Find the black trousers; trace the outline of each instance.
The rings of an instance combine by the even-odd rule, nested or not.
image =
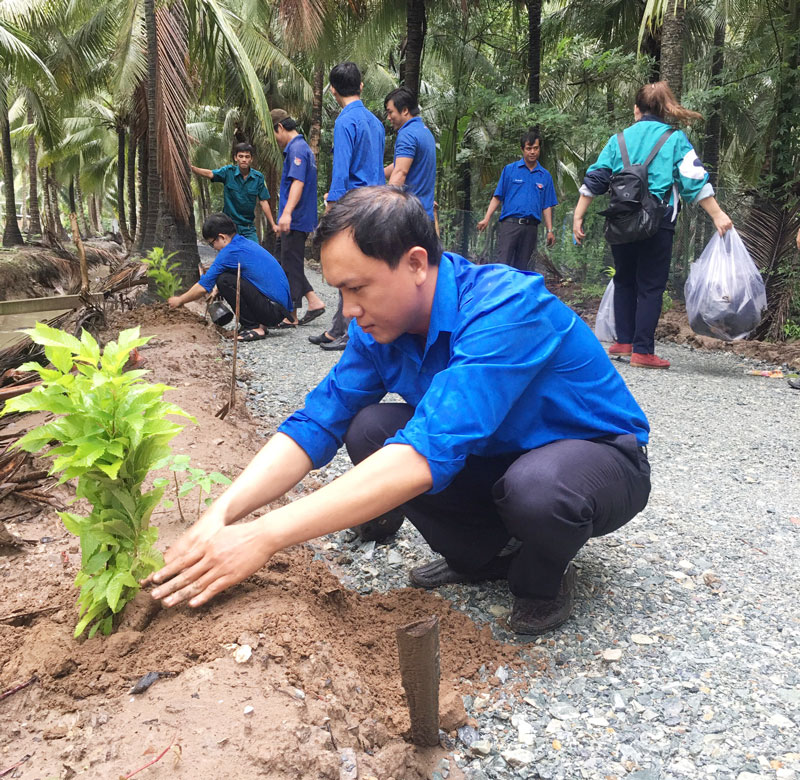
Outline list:
[[[618,343],[632,343],[634,352],[642,354],[653,354],[655,347],[654,335],[662,307],[663,295],[668,280],[674,234],[672,230],[661,228],[653,237],[641,241],[610,246],[615,263],[614,288],[614,312]]]
[[[422,494],[401,507],[434,551],[445,557],[452,568],[462,573],[475,572],[491,561],[513,537],[522,543],[510,565],[508,579],[511,592],[519,597],[552,599],[556,596],[565,567],[590,537],[605,535],[621,527],[645,507],[650,491],[650,467],[645,453],[631,434],[592,440],[560,440],[533,450],[488,458],[469,456],[464,468],[447,488],[437,494]],[[352,462],[357,463],[382,447],[385,441],[406,424],[415,410],[408,404],[374,404],[357,413],[344,438]]]
[[[530,224],[524,225],[508,218],[498,223],[497,235],[498,239],[497,252],[497,262],[511,266],[520,270],[534,270],[535,262],[531,263],[531,258],[537,247],[539,222],[534,221]]]
[[[343,298],[341,292],[339,292],[337,310],[333,317],[331,326],[328,330],[329,335],[333,337],[334,339],[342,336],[346,333],[352,317],[345,317],[343,314]]]
[[[269,298],[246,279],[241,278],[240,289],[240,315],[239,320],[241,329],[249,329],[256,328],[260,324],[266,327],[274,327],[285,318],[292,316],[285,307]],[[220,293],[234,312],[236,300],[236,285],[237,277],[236,273],[225,271],[217,279],[217,287]]]
[[[281,265],[289,281],[291,297],[296,311],[302,307],[302,297],[313,290],[304,272],[304,263],[305,245],[308,232],[291,230],[278,238],[276,250]]]

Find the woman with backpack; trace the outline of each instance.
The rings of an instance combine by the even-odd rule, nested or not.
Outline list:
[[[642,86],[636,95],[634,109],[635,123],[609,139],[598,159],[587,171],[573,218],[573,234],[577,245],[584,239],[583,218],[593,197],[611,190],[605,231],[614,259],[614,309],[617,341],[608,349],[611,356],[631,356],[631,366],[666,369],[671,363],[654,355],[654,336],[668,279],[679,194],[685,201],[699,204],[710,216],[718,233],[722,235],[734,225],[717,203],[708,175],[686,135],[671,126],[702,118],[700,114],[680,106],[666,82],[660,81]]]

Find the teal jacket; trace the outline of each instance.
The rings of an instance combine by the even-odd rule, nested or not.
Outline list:
[[[686,202],[697,202],[713,195],[714,191],[709,181],[709,175],[685,134],[678,129],[668,139],[648,168],[648,181],[650,192],[673,207],[670,221],[674,221],[677,210],[676,191]],[[580,190],[581,194],[592,197],[606,193],[612,175],[621,171],[623,167],[618,141],[615,134],[609,139],[596,162],[589,167]],[[651,115],[644,115],[641,119],[623,131],[631,163],[642,165],[663,132],[668,128],[669,124]]]

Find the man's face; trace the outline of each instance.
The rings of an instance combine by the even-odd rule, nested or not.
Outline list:
[[[399,130],[410,117],[407,110],[406,110],[401,114],[396,108],[393,101],[389,100],[386,105],[386,115],[388,120],[394,129],[395,130]]]
[[[537,139],[533,144],[529,143],[526,143],[523,148],[523,158],[526,164],[533,165],[538,159],[540,154],[541,146],[540,141]]]
[[[405,333],[421,333],[426,332],[430,314],[421,294],[421,286],[428,274],[427,256],[420,264],[419,253],[424,251],[411,249],[403,255],[396,269],[391,269],[386,262],[367,256],[360,250],[347,230],[334,236],[322,245],[321,258],[325,278],[328,283],[340,289],[343,297],[343,314],[347,317],[355,317],[359,326],[379,343],[390,343]]]
[[[288,133],[282,125],[276,124],[274,127],[274,131],[275,137],[280,149],[284,149],[287,144],[287,137]]]
[[[234,161],[239,167],[241,171],[245,172],[249,170],[251,166],[252,160],[252,154],[249,152],[237,152],[234,156]]]

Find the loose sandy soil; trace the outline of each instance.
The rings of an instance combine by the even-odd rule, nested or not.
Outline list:
[[[407,589],[380,596],[362,596],[343,589],[334,575],[305,546],[280,553],[261,571],[203,608],[160,611],[143,630],[123,629],[111,637],[80,641],[71,638],[76,618],[72,581],[81,562],[77,540],[66,533],[53,510],[47,509],[32,518],[6,522],[8,531],[31,542],[20,551],[0,546],[0,693],[36,677],[35,683],[0,700],[0,776],[20,760],[24,762],[7,776],[27,778],[125,778],[169,749],[162,759],[136,776],[144,778],[350,778],[342,762],[355,755],[359,778],[410,780],[429,776],[447,754],[442,748],[416,749],[402,738],[410,726],[399,675],[395,635],[396,627],[436,613],[441,620],[442,728],[450,732],[467,720],[460,696],[482,687],[478,670],[525,663],[535,670],[545,667],[542,656],[522,660],[519,647],[501,644],[436,595]],[[198,418],[175,439],[173,451],[190,455],[194,465],[236,476],[270,432],[250,417],[240,397],[234,412],[221,422],[213,414],[226,401],[230,367],[219,358],[218,335],[187,311],[167,315],[163,308],[149,307],[116,318],[110,329],[141,325],[144,334],[155,336],[141,354],[154,379],[174,386],[170,398]],[[186,528],[175,508],[155,514],[163,549]],[[161,676],[145,693],[128,693],[137,680],[152,671]],[[253,656],[242,664],[233,659],[236,645],[250,645]],[[6,499],[0,517],[14,515],[27,507]],[[64,487],[53,494],[65,503],[69,492]],[[452,761],[450,778],[462,777]],[[313,475],[303,489],[315,487]]]

